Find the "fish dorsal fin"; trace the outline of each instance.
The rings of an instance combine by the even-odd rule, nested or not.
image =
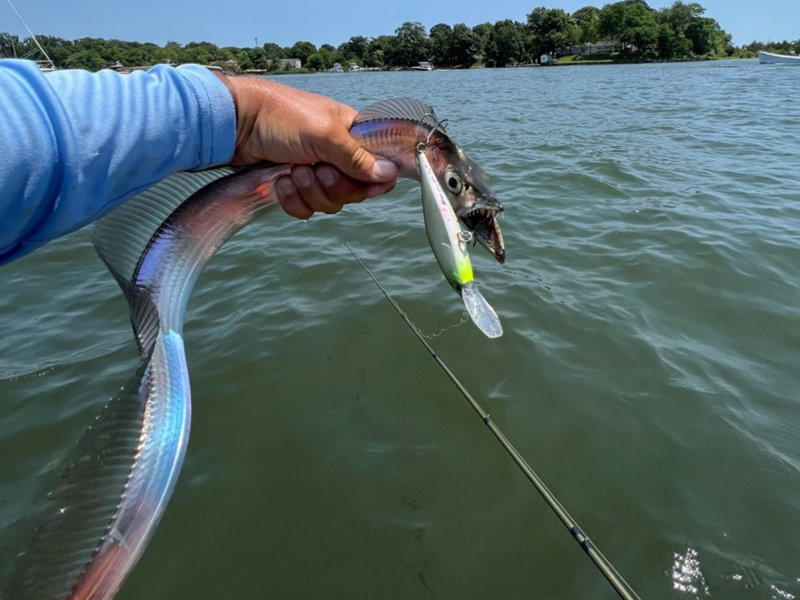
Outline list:
[[[405,98],[381,101],[366,108],[359,112],[355,119],[354,124],[377,120],[396,119],[406,119],[427,124],[434,128],[439,123],[432,107],[418,100]]]
[[[174,211],[200,189],[223,177],[235,173],[234,169],[224,167],[196,172],[180,172],[172,175],[127,201],[97,222],[93,235],[93,243],[98,254],[120,286],[129,305],[132,325],[139,350],[143,356],[148,355],[154,346],[160,325],[160,315],[148,291],[139,287],[134,279],[141,259],[148,247],[152,238]]]
[[[126,386],[107,406],[83,435],[71,457],[70,466],[62,475],[39,515],[43,522],[37,529],[25,553],[19,555],[10,584],[3,598],[23,600],[73,597],[69,593],[91,562],[94,552],[107,534],[121,498],[124,494],[140,439],[143,419],[143,407],[137,400],[145,367],[143,365]]]
[[[131,284],[141,257],[153,236],[176,208],[197,191],[215,180],[235,172],[233,168],[222,167],[198,172],[180,172],[170,176],[127,201],[97,222],[93,235],[93,243],[98,254],[105,263],[122,288],[127,298],[131,301]]]

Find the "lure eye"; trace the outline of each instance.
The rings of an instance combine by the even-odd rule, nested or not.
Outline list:
[[[460,177],[456,173],[452,172],[447,172],[445,178],[445,182],[448,188],[452,193],[457,194],[461,192],[463,187],[463,183]]]

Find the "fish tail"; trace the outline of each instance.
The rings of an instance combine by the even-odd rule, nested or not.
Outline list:
[[[140,353],[140,363],[134,375],[102,411],[81,438],[54,490],[48,496],[47,505],[26,551],[18,557],[5,595],[16,600],[104,600],[113,596],[141,554],[165,508],[182,463],[189,432],[190,392],[181,334],[165,327],[164,291],[141,284],[137,278],[141,261],[147,257],[154,239],[173,214],[202,187],[234,172],[230,169],[217,169],[198,173],[180,173],[152,187],[97,222],[93,239],[97,251],[122,289],[130,309],[130,316]]]
[[[56,488],[49,494],[41,526],[36,530],[26,551],[18,558],[6,597],[21,600],[59,599],[68,597],[91,563],[112,522],[128,481],[136,451],[143,419],[142,407],[138,397],[139,384],[144,370],[140,368],[118,395],[111,400],[78,442],[70,465],[62,474]]]

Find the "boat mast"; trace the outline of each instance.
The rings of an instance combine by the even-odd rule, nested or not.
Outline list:
[[[7,0],[7,2],[21,22],[36,45],[46,59],[46,66],[52,69],[56,69],[56,67],[52,60],[41,45],[33,33],[27,25],[17,10],[12,3],[11,0]]]

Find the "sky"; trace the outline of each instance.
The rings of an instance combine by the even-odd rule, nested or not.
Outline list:
[[[465,23],[469,26],[506,19],[521,21],[536,7],[561,8],[571,13],[588,4],[600,7],[607,1],[567,0],[511,0],[436,2],[421,0],[390,1],[382,0],[344,2],[325,0],[306,0],[291,2],[270,0],[12,0],[32,31],[72,39],[83,37],[115,38],[128,41],[151,42],[163,45],[169,40],[184,44],[193,41],[207,41],[218,45],[243,47],[270,42],[289,47],[297,41],[309,41],[318,46],[326,42],[335,46],[358,34],[369,38],[391,33],[405,21],[419,21],[428,28],[438,23]],[[734,44],[741,45],[756,40],[762,41],[800,38],[800,0],[700,0],[708,16],[716,19],[726,31],[732,34]],[[26,36],[25,30],[5,0],[0,0],[0,31]],[[649,0],[650,7],[659,8],[672,4],[672,0]]]

